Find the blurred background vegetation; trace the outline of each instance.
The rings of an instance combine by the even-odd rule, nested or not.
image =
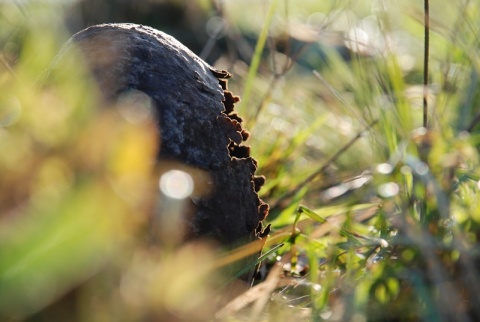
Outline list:
[[[209,321],[214,315],[218,320],[287,321],[476,321],[480,319],[480,285],[479,128],[479,2],[470,0],[431,2],[428,89],[428,128],[423,128],[424,12],[423,1],[403,0],[322,1],[256,0],[33,1],[0,2],[0,320],[7,321]],[[102,109],[95,89],[79,58],[64,62],[47,77],[42,77],[69,36],[90,25],[108,22],[132,22],[148,25],[171,34],[216,68],[228,69],[234,76],[228,87],[243,99],[237,108],[252,134],[249,143],[267,182],[259,194],[272,206],[267,222],[273,225],[256,285],[231,302],[217,269],[239,254],[220,253],[205,245],[186,245],[174,250],[147,246],[148,220],[159,191],[152,164],[159,144],[154,124],[142,118],[131,119],[113,109]]]

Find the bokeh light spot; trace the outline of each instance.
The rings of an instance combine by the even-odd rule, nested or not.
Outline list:
[[[376,166],[376,171],[381,174],[390,174],[393,170],[393,166],[388,163],[381,163]]]
[[[421,162],[417,164],[416,164],[414,168],[415,171],[418,175],[423,176],[427,174],[429,170],[427,165],[425,163]]]
[[[385,198],[389,198],[394,196],[398,194],[399,192],[399,187],[396,183],[392,182],[388,182],[390,183],[386,183],[379,186],[378,191],[379,195]]]
[[[140,91],[136,90],[131,90],[121,95],[118,100],[117,105],[118,110],[124,119],[130,123],[134,124],[138,124],[143,122],[151,118],[153,111],[153,103],[151,98],[146,94]]]
[[[167,196],[174,199],[184,199],[191,195],[192,191],[193,193],[194,183],[192,177],[187,173],[183,171],[177,170],[170,170],[162,175],[159,182],[159,187],[162,193]]]

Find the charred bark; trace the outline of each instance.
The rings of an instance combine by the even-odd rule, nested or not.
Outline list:
[[[269,233],[262,228],[261,223],[268,213],[268,205],[260,200],[257,193],[264,181],[263,177],[255,176],[257,163],[250,155],[250,148],[242,144],[250,134],[242,128],[242,120],[234,111],[234,104],[240,99],[227,90],[227,80],[231,75],[227,72],[214,69],[172,37],[152,28],[131,24],[105,24],[90,27],[74,35],[67,46],[67,52],[73,43],[81,50],[105,98],[113,101],[128,91],[141,91],[153,100],[161,143],[158,156],[158,163],[174,160],[208,173],[213,189],[209,195],[191,199],[195,209],[190,220],[187,235],[191,238],[210,238],[227,247],[243,244],[264,238]],[[243,278],[249,283],[252,278],[252,273]]]

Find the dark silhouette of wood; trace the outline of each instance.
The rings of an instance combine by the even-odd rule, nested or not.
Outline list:
[[[268,215],[268,205],[260,200],[257,193],[264,181],[263,177],[254,175],[258,164],[251,156],[249,147],[242,144],[250,134],[242,128],[242,120],[234,111],[234,104],[240,99],[227,90],[227,79],[231,76],[228,72],[214,69],[171,36],[149,27],[132,24],[105,24],[90,27],[74,35],[65,48],[63,56],[74,43],[82,52],[106,100],[114,100],[124,93],[134,90],[143,92],[151,98],[154,103],[161,141],[158,159],[160,163],[173,160],[208,173],[213,189],[209,195],[199,198],[192,198],[192,205],[195,210],[187,228],[187,238],[206,238],[214,240],[227,248],[264,239],[269,232],[262,228],[261,221]],[[251,272],[242,278],[248,282],[252,281],[253,273]],[[245,260],[243,265],[257,257],[253,256]]]

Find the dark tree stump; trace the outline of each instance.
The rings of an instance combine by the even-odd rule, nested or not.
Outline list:
[[[114,100],[124,93],[133,90],[141,91],[150,97],[154,103],[161,141],[158,159],[160,163],[173,160],[207,172],[213,184],[212,194],[192,201],[195,209],[186,235],[192,238],[210,238],[227,247],[264,239],[269,229],[263,229],[261,222],[267,215],[269,206],[260,200],[257,193],[264,181],[263,177],[254,176],[257,163],[250,155],[249,147],[242,145],[249,135],[241,126],[242,120],[233,110],[237,97],[227,90],[227,79],[231,76],[228,72],[216,70],[172,37],[155,29],[135,24],[104,24],[88,28],[74,35],[66,47],[65,55],[72,42],[79,47],[99,85],[101,92],[107,100]],[[249,283],[252,279],[252,273],[243,278]]]

